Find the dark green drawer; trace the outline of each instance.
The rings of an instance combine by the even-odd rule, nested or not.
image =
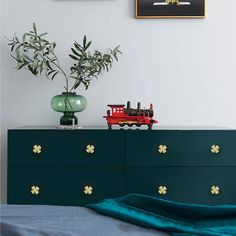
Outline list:
[[[152,131],[136,130],[126,132],[127,164],[129,166],[236,166],[236,152],[235,148],[236,144],[236,131],[226,130],[179,130],[150,130]],[[219,145],[219,153],[212,153],[211,150],[212,145]],[[166,153],[159,153],[159,147],[161,152],[166,151]],[[166,150],[164,146],[166,146]]]
[[[8,165],[13,166],[70,166],[120,166],[124,164],[124,147],[125,143],[124,132],[118,130],[114,131],[106,130],[10,130],[8,133]],[[36,149],[36,153],[33,152],[34,145],[37,145]],[[94,153],[86,153],[91,151],[94,146]],[[89,144],[90,148],[86,149]],[[42,152],[37,153],[38,150]]]
[[[127,193],[140,193],[177,201],[190,203],[211,204],[213,205],[218,204],[236,204],[236,189],[232,180],[236,179],[236,167],[187,167],[189,168],[181,167],[129,167],[127,170]],[[219,187],[219,194],[213,194],[211,192],[213,186]],[[214,188],[215,193],[217,193],[217,189]]]
[[[61,205],[82,205],[95,202],[103,198],[110,197],[117,197],[124,194],[124,170],[120,168],[59,168],[61,167],[54,168],[34,167],[30,168],[24,167],[8,167],[8,204],[38,204]],[[31,186],[39,187],[39,193],[37,194],[31,194]],[[37,189],[33,187],[33,192],[37,193]],[[85,189],[87,194],[83,193]]]

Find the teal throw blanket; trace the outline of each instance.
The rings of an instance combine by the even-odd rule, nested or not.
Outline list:
[[[173,236],[187,235],[190,236],[196,235],[207,236],[231,236],[236,235],[236,205],[223,205],[213,206],[193,204],[188,204],[170,201],[143,195],[135,194],[130,194],[123,197],[115,199],[106,199],[96,204],[87,205],[87,207],[91,208],[100,213],[106,215],[140,226],[160,230],[166,232]]]

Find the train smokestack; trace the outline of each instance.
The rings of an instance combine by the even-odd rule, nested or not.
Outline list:
[[[141,108],[141,103],[139,101],[137,104],[137,109],[140,110]]]
[[[129,100],[127,103],[127,109],[130,109],[131,107],[131,102]]]

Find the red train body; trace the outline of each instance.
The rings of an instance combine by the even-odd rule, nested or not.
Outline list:
[[[125,108],[125,105],[108,105],[111,109],[112,110],[107,110],[107,115],[103,117],[106,118],[108,127],[111,128],[113,124],[114,125],[119,125],[122,127],[126,125],[130,127],[134,126],[135,124],[138,128],[142,125],[147,125],[149,129],[151,129],[154,123],[158,123],[158,121],[153,119],[154,113],[153,109],[153,105],[151,103],[149,109],[141,109],[141,105],[142,104],[138,103],[137,109],[131,108],[130,106],[130,102],[127,102],[127,108]]]

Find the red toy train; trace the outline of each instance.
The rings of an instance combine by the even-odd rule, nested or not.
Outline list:
[[[131,104],[129,100],[127,103],[127,108],[125,108],[125,105],[109,105],[107,106],[111,108],[111,111],[107,109],[107,116],[103,117],[106,118],[108,127],[111,128],[113,124],[114,125],[119,125],[122,127],[127,124],[130,128],[131,127],[135,124],[138,128],[142,125],[147,125],[150,130],[155,122],[156,123],[159,121],[154,120],[153,117],[154,115],[153,106],[151,103],[149,109],[141,109],[141,104],[142,103],[138,102],[137,109],[131,108]]]

